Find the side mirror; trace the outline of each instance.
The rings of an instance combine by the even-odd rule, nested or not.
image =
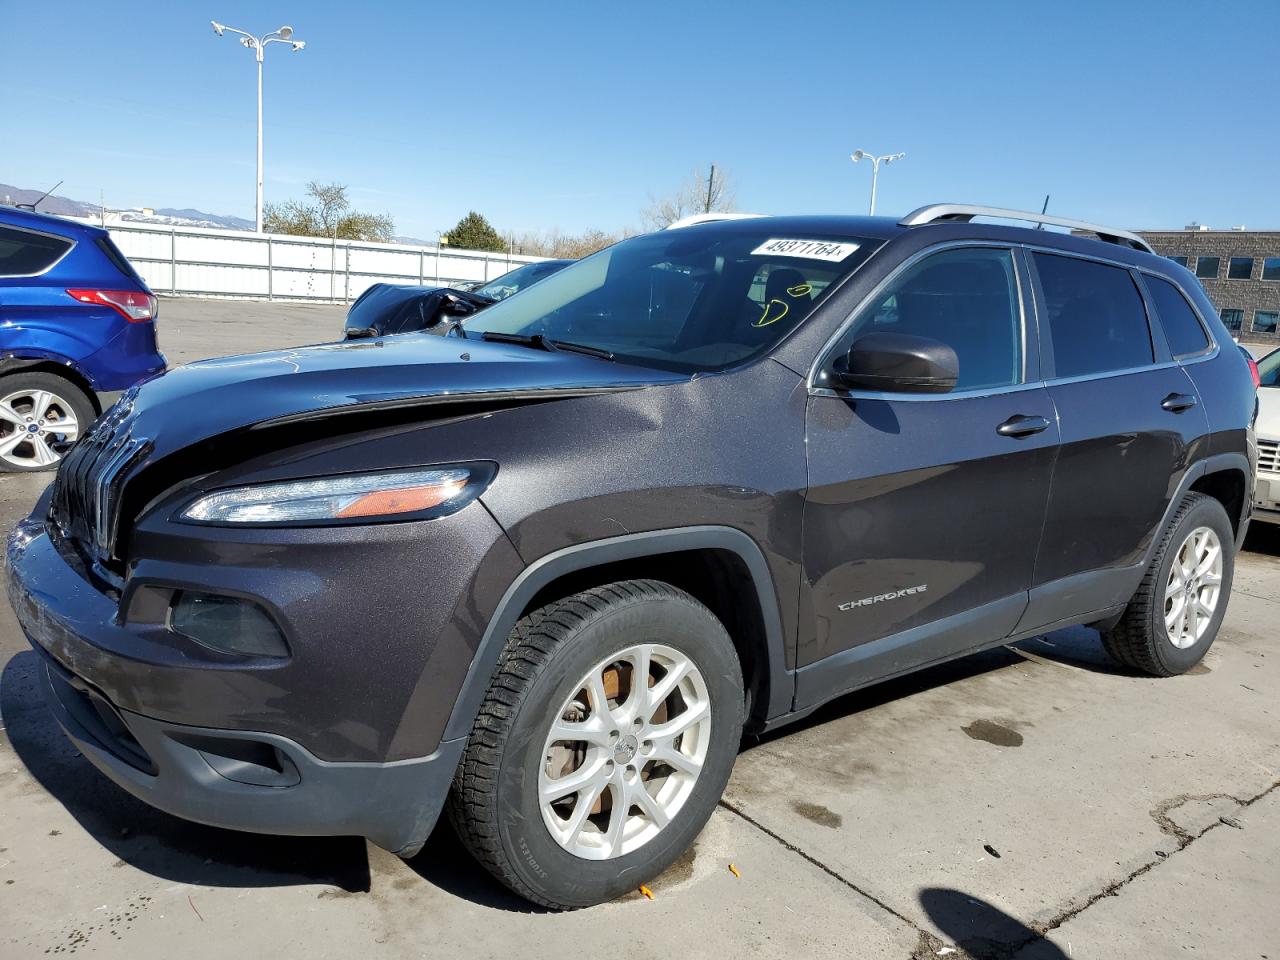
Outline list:
[[[959,363],[955,350],[940,341],[930,338],[904,334],[880,332],[864,335],[854,342],[847,356],[838,358],[834,366],[834,379],[844,388],[886,392],[945,393],[955,388],[959,373]]]

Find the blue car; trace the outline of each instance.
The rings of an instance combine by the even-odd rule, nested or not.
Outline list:
[[[104,230],[61,218],[15,208],[0,207],[0,471],[16,472],[50,469],[103,409],[99,394],[123,390],[165,370],[165,359],[158,351],[155,324],[157,300]]]

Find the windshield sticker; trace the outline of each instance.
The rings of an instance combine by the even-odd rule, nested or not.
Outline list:
[[[768,240],[752,251],[752,255],[770,255],[815,259],[833,262],[841,261],[859,249],[859,244],[800,239],[774,238]]]

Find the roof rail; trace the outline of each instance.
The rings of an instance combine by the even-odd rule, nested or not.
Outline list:
[[[1106,242],[1129,246],[1147,253],[1155,252],[1147,241],[1135,233],[1086,222],[1031,212],[969,204],[940,203],[923,206],[906,215],[898,223],[903,226],[916,226],[942,221],[954,221],[967,222],[976,217],[984,217],[1060,226],[1093,233]]]

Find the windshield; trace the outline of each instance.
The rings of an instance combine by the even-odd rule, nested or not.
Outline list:
[[[564,268],[568,264],[564,262],[537,262],[520,267],[476,288],[473,292],[498,300],[502,300],[544,278]]]
[[[866,260],[881,241],[819,234],[783,236],[764,219],[657,233],[626,240],[562,270],[526,292],[488,308],[465,323],[467,336],[488,332],[540,336],[609,351],[619,360],[681,372],[709,371],[727,368],[765,353],[807,317],[832,286]]]
[[[1260,377],[1260,387],[1275,387],[1280,386],[1280,348],[1268,354],[1257,364]]]

